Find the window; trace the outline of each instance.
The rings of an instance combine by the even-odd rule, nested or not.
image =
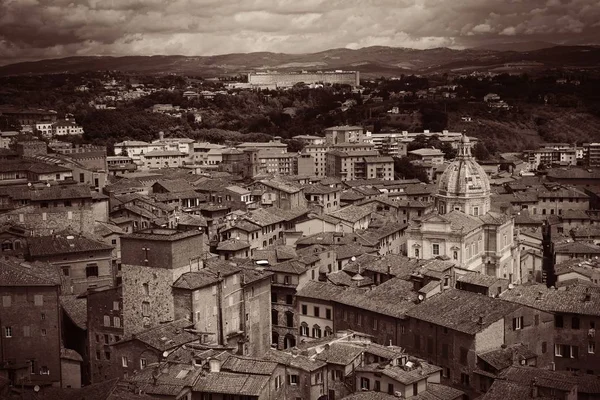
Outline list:
[[[326,314],[326,319],[331,320],[332,318],[331,309],[327,309],[325,310]]]
[[[300,328],[300,335],[303,336],[309,336],[309,330],[308,325],[305,324],[307,323],[303,323]]]
[[[315,305],[314,310],[314,315],[315,317],[319,317],[320,315],[320,311],[319,307],[316,307]]]
[[[289,327],[294,327],[294,320],[293,313],[291,312],[286,312],[286,326]]]
[[[41,329],[41,336],[46,336],[47,334],[47,333],[46,329]]]
[[[417,396],[418,394],[418,383],[413,383],[413,396]]]
[[[467,365],[468,350],[465,348],[464,347],[460,347],[460,363],[463,365]]]
[[[64,266],[63,265],[62,270],[63,275],[67,277],[70,276],[70,266]]]
[[[115,327],[119,327],[121,326],[121,322],[120,317],[115,316],[114,318],[113,316],[113,326]]]
[[[381,391],[381,384],[379,380],[375,380],[374,385],[374,391],[379,392]]]
[[[370,381],[368,378],[362,377],[361,376],[361,381],[360,386],[361,384],[361,389],[366,390],[370,390]]]
[[[113,301],[113,310],[118,311],[120,307],[119,304],[119,302],[117,301]]]
[[[440,254],[440,248],[439,244],[432,244],[432,252],[434,256],[436,256]]]
[[[321,329],[318,325],[314,325],[313,330],[313,337],[316,338],[320,338],[322,337],[322,333]]]
[[[150,303],[146,301],[145,301],[143,302],[142,303],[142,316],[147,317],[150,315]]]
[[[293,304],[293,295],[286,295],[286,304],[290,305]]]
[[[563,317],[562,315],[556,315],[555,318],[555,327],[558,328],[563,328],[564,324]]]
[[[468,374],[462,373],[461,374],[461,384],[463,384],[465,386],[469,386],[470,384],[470,376]]]
[[[572,320],[572,329],[580,329],[580,321],[578,317],[573,317]]]
[[[98,265],[96,264],[88,264],[86,267],[86,278],[94,277],[98,277],[99,276],[98,269]]]
[[[373,330],[377,330],[378,328],[378,320],[375,318],[373,318]]]
[[[419,258],[420,256],[420,254],[419,249],[414,249],[414,256],[415,258]]]
[[[301,307],[301,311],[303,315],[307,315],[307,305],[302,305]]]
[[[289,375],[289,383],[290,385],[294,386],[298,385],[298,375],[292,374],[294,375]]]
[[[104,315],[103,321],[103,325],[106,326],[111,326],[110,321],[110,316],[106,315]]]
[[[387,392],[388,394],[393,395],[394,393],[394,385],[390,383],[388,385],[388,392]]]
[[[144,295],[148,296],[149,294],[149,287],[148,283],[143,283],[143,287]]]
[[[272,309],[271,314],[271,320],[273,325],[278,325],[278,311],[274,309]]]
[[[271,302],[273,303],[277,303],[277,294],[275,293],[271,293]]]
[[[275,381],[275,385],[276,389],[277,389],[281,388],[283,384],[282,379],[280,375],[277,375]]]
[[[545,354],[547,351],[547,342],[543,341],[545,342],[542,342],[541,348],[542,350],[542,354]]]
[[[521,330],[523,326],[523,317],[515,317],[517,318],[513,318],[512,325],[513,323],[513,330]]]
[[[143,369],[147,366],[147,360],[144,358],[140,358],[140,367],[141,371]]]
[[[34,305],[37,306],[43,306],[43,295],[34,295]]]
[[[105,351],[105,358],[106,360],[110,360],[111,358],[111,353],[109,351]]]
[[[588,353],[591,354],[595,354],[595,342],[589,342],[588,345]]]
[[[23,336],[25,337],[29,337],[31,336],[30,327],[28,326],[23,326]]]
[[[46,314],[45,313],[41,313],[41,320],[45,320],[46,318]]]
[[[7,326],[4,328],[5,338],[11,338],[12,336],[12,328],[11,326]]]
[[[285,276],[284,277],[284,284],[287,285],[291,284],[291,277],[287,275]]]
[[[449,348],[448,344],[444,343],[442,345],[442,358],[447,359],[449,354]]]
[[[49,370],[47,366],[41,366],[40,370],[40,374],[43,375],[49,375]]]

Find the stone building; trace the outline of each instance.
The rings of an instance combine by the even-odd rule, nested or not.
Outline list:
[[[121,272],[123,292],[123,318],[124,334],[129,335],[174,319],[174,311],[172,285],[182,274],[199,269],[205,250],[205,238],[202,232],[197,230],[181,231],[161,228],[140,231],[121,237]]]
[[[113,286],[115,279],[112,263],[112,255],[113,247],[102,242],[80,235],[61,234],[62,235],[40,236],[29,238],[29,246],[27,259],[48,262],[59,268],[62,273],[67,293],[74,294],[80,294],[85,292],[90,288],[106,286]]]

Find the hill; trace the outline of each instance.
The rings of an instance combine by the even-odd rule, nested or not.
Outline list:
[[[524,52],[486,49],[480,48],[461,50],[439,48],[423,50],[378,46],[373,46],[354,50],[342,48],[307,54],[290,54],[265,52],[249,53],[239,53],[211,56],[135,56],[115,57],[105,56],[83,57],[72,57],[6,65],[0,67],[0,76],[15,75],[70,73],[104,70],[118,70],[124,72],[152,74],[179,74],[205,76],[217,76],[246,73],[251,71],[278,70],[331,70],[336,69],[357,70],[366,75],[374,76],[387,75],[396,75],[404,73],[455,72],[484,69],[505,68],[515,66],[521,71],[528,68],[581,67],[597,67],[600,63],[600,47],[590,46],[557,46]]]

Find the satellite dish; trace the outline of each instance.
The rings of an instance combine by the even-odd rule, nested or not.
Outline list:
[[[511,282],[508,286],[509,291],[510,290],[514,289],[514,286]]]
[[[351,259],[352,262],[356,261],[356,257],[354,256],[352,256]]]
[[[29,181],[27,184],[28,187],[31,187],[32,185],[31,181],[30,183]]]
[[[51,186],[49,182],[45,184],[47,185],[45,186],[50,187]]]
[[[164,351],[162,354],[163,358],[167,358],[169,354],[169,353],[168,351]]]
[[[423,301],[424,300],[424,296],[421,294],[418,295],[418,300],[421,301]]]
[[[40,390],[40,386],[39,385],[36,385],[34,386],[34,390],[37,394]]]

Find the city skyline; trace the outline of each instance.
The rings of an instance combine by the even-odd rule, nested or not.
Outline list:
[[[179,0],[166,3],[159,1],[88,1],[7,0],[0,5],[0,64],[73,56],[114,55],[184,55],[195,56],[266,51],[286,53],[310,53],[336,48],[354,49],[376,45],[422,49],[441,47],[460,49],[516,42],[546,42],[552,44],[597,44],[600,36],[600,9],[590,0],[561,1],[557,0],[513,1],[510,5],[498,0],[462,2],[458,4],[447,2],[406,0],[400,1],[376,0],[367,2],[314,0],[297,3],[285,0],[273,1],[245,1]]]

